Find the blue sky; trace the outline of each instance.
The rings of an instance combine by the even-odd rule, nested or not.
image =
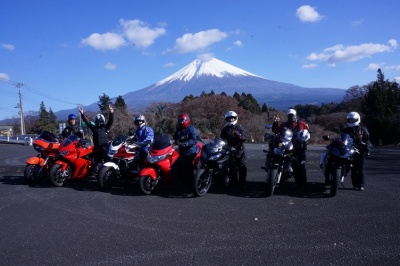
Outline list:
[[[380,67],[388,80],[400,79],[400,55],[398,44],[400,40],[399,0],[382,0],[378,2],[369,0],[306,1],[228,0],[181,0],[141,0],[93,1],[1,0],[0,5],[0,119],[17,116],[18,90],[15,83],[23,83],[22,89],[24,112],[38,111],[41,100],[54,111],[73,108],[79,104],[86,105],[96,102],[103,93],[114,97],[149,86],[172,74],[198,57],[206,54],[262,77],[277,81],[290,83],[305,87],[325,87],[346,89],[355,85],[365,85],[376,79],[376,71]]]

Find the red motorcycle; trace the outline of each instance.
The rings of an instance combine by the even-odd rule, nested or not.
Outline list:
[[[60,144],[58,139],[52,132],[46,131],[42,131],[42,133],[34,140],[33,145],[34,149],[40,153],[37,156],[27,159],[26,164],[27,164],[24,171],[24,175],[29,185],[35,185],[46,176],[49,174],[50,169],[56,160],[59,153],[58,150]]]
[[[119,180],[127,182],[136,180],[139,170],[139,150],[140,146],[136,142],[132,142],[127,140],[127,136],[119,135],[111,142],[109,149],[109,156],[111,161],[105,162],[100,170],[97,178],[99,186],[101,190],[105,190],[110,189],[115,182]]]
[[[172,181],[172,168],[174,164],[178,159],[179,155],[178,151],[174,149],[172,144],[168,135],[161,135],[155,139],[151,146],[150,145],[149,153],[144,166],[139,173],[139,183],[140,189],[143,194],[149,195],[161,181],[166,184],[170,184]],[[199,164],[201,153],[201,149],[202,145],[199,143],[195,145],[198,147],[198,151],[192,163],[193,167]]]
[[[92,166],[92,162],[91,155],[93,151],[93,146],[89,140],[84,140],[75,135],[71,135],[62,142],[59,147],[59,157],[52,167],[51,166],[49,177],[50,177],[50,181],[54,186],[59,187],[63,186],[68,180],[73,179],[82,179],[86,177],[90,173]]]

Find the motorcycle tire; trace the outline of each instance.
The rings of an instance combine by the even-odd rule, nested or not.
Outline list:
[[[267,176],[266,184],[266,188],[265,193],[266,197],[269,197],[273,195],[276,183],[276,177],[278,173],[278,169],[272,168],[273,169],[269,169]]]
[[[338,183],[340,179],[341,175],[341,169],[339,168],[332,171],[332,177],[330,191],[330,196],[332,197],[336,196],[338,188]]]
[[[142,193],[146,195],[150,195],[155,188],[156,184],[156,181],[151,178],[151,176],[140,176],[139,179],[139,186]]]
[[[104,166],[100,169],[97,179],[100,190],[104,190],[102,191],[108,190],[112,188],[113,181],[115,180],[116,171],[114,167],[110,167]]]
[[[65,171],[65,175],[63,177],[62,166],[58,164],[54,164],[51,168],[50,170],[49,177],[51,184],[56,187],[62,187],[67,181],[71,176],[71,170],[69,166],[67,167]]]
[[[213,172],[208,169],[207,169],[202,168],[198,169],[195,175],[193,183],[193,192],[195,196],[199,197],[205,195],[208,191],[211,185],[212,181],[212,173]]]
[[[24,172],[24,176],[29,186],[34,185],[35,185],[38,183],[39,183],[41,176],[38,176],[37,170],[38,172],[39,168],[39,165],[27,165],[25,168]]]

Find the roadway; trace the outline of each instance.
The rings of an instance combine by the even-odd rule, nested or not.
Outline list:
[[[263,144],[247,144],[248,160],[248,186],[245,192],[212,189],[206,196],[196,198],[178,188],[170,187],[155,195],[143,196],[135,185],[115,188],[107,192],[97,191],[96,182],[90,181],[69,183],[66,187],[54,188],[45,183],[35,187],[28,186],[23,178],[24,160],[36,154],[31,146],[0,144],[0,264],[4,266],[11,265],[379,265],[398,265],[400,260],[400,150],[398,146],[373,148],[366,167],[367,183],[365,192],[353,191],[349,177],[345,182],[345,187],[340,187],[336,197],[329,197],[318,165],[323,146],[309,146],[307,167],[309,186],[306,192],[297,192],[292,180],[288,187],[269,198],[262,196],[265,173],[260,167],[264,163]]]

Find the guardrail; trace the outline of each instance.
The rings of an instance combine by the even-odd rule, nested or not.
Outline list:
[[[38,136],[32,135],[21,135],[17,136],[0,136],[0,143],[4,143],[19,144],[28,145],[32,147],[34,139]]]

